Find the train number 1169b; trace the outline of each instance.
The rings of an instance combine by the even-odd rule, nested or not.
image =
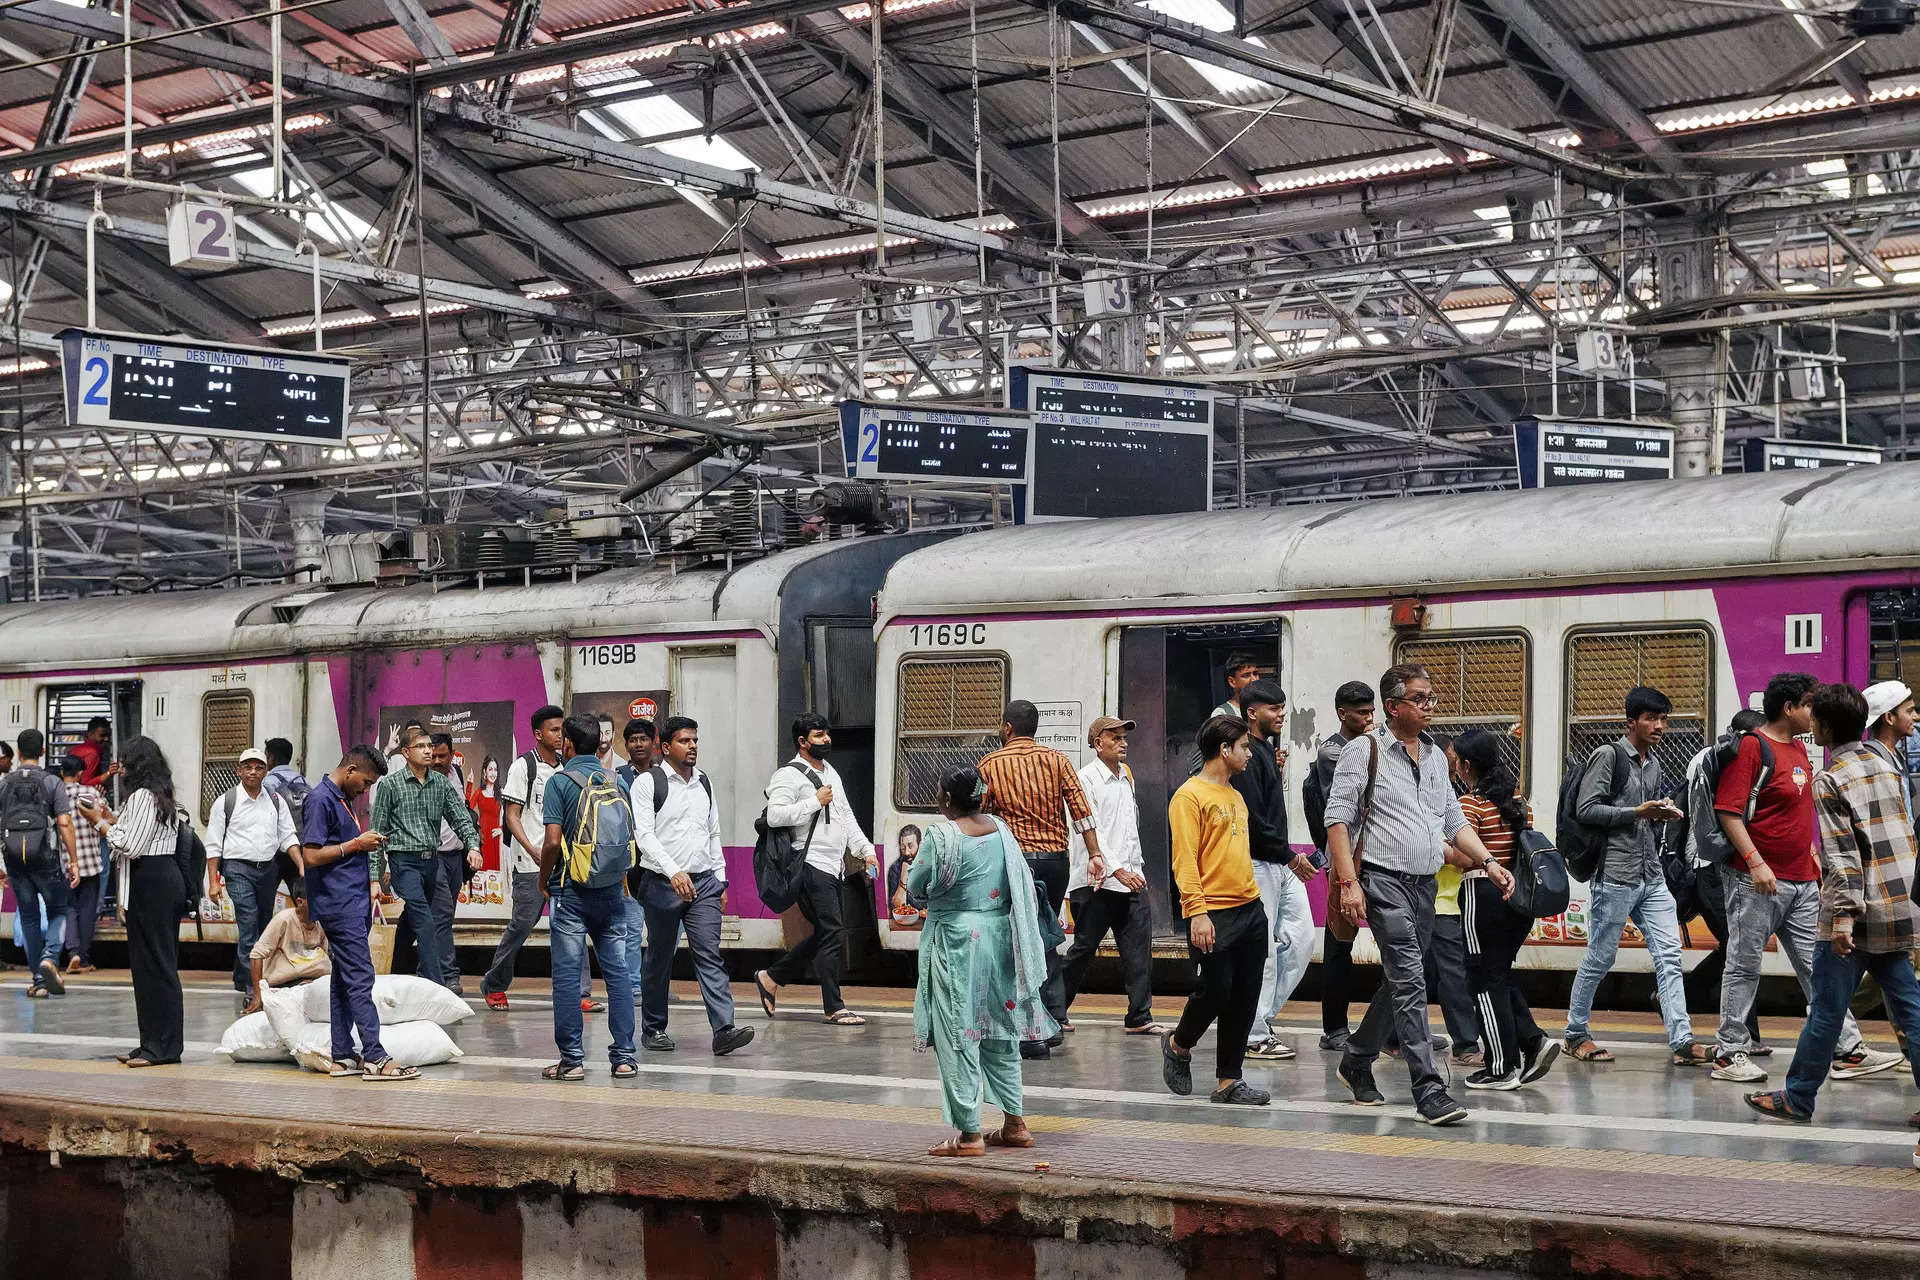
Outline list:
[[[910,645],[952,646],[985,645],[987,640],[987,629],[985,623],[971,624],[915,624],[910,627]]]

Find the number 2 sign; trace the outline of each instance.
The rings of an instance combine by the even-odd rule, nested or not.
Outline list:
[[[174,266],[232,266],[237,260],[235,245],[235,225],[232,211],[225,206],[191,200],[181,200],[169,208],[168,222],[170,262]]]

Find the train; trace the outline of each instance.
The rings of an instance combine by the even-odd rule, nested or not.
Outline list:
[[[1224,660],[1250,651],[1287,689],[1291,830],[1306,847],[1298,785],[1317,742],[1333,729],[1333,690],[1411,660],[1434,673],[1439,731],[1485,726],[1505,734],[1544,828],[1564,770],[1619,731],[1625,690],[1641,682],[1663,688],[1676,708],[1661,754],[1671,776],[1781,669],[1861,684],[1895,675],[1920,685],[1920,529],[1903,515],[1920,463],[1855,468],[969,529],[938,528],[827,541],[726,568],[653,564],[558,582],[517,585],[268,586],[0,606],[0,726],[10,736],[31,724],[71,742],[94,714],[156,739],[175,763],[181,799],[202,818],[232,781],[239,750],[268,736],[292,739],[299,767],[316,777],[353,741],[385,745],[405,718],[454,732],[469,778],[486,778],[528,747],[527,714],[547,701],[621,723],[630,712],[694,716],[728,836],[727,947],[760,951],[791,941],[799,921],[770,913],[752,892],[751,841],[766,779],[792,751],[785,726],[799,710],[820,710],[836,727],[836,763],[888,866],[931,820],[939,774],[996,746],[1004,702],[1023,697],[1041,708],[1041,739],[1084,764],[1087,724],[1104,713],[1136,721],[1131,757],[1143,815],[1158,815],[1184,776],[1191,733],[1225,696]],[[918,929],[890,912],[885,883],[851,879],[846,891],[884,949],[914,950]],[[1520,963],[1569,969],[1586,940],[1579,900],[1565,916],[1541,922]],[[463,941],[480,942],[507,917],[504,876],[477,878],[460,910]],[[1165,825],[1149,816],[1142,833],[1157,929],[1175,935]],[[1620,967],[1647,967],[1630,946]]]

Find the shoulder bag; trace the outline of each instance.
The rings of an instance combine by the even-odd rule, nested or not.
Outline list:
[[[1366,736],[1369,754],[1366,783],[1359,806],[1358,834],[1353,845],[1352,859],[1356,880],[1360,871],[1376,785],[1379,762],[1378,738],[1369,732]],[[1336,885],[1330,895],[1327,918],[1329,932],[1336,941],[1351,942],[1357,934],[1357,924],[1349,920],[1339,908],[1340,889]]]

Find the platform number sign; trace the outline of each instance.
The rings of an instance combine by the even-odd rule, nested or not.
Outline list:
[[[1113,273],[1089,273],[1082,282],[1086,314],[1089,318],[1130,313],[1132,309],[1131,286],[1128,277]]]
[[[169,209],[168,222],[169,257],[171,265],[218,267],[235,265],[236,260],[234,215],[230,209],[222,205],[192,200],[180,200]]]
[[[919,342],[932,342],[958,339],[967,336],[961,299],[955,296],[918,298],[910,305],[914,339]]]

